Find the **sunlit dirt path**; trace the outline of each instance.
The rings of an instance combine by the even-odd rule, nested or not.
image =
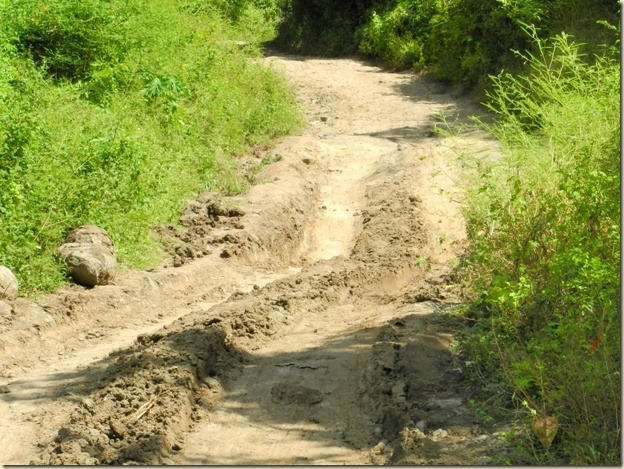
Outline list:
[[[126,274],[113,285],[87,290],[73,285],[36,303],[23,301],[15,311],[28,311],[20,319],[2,319],[0,378],[5,394],[0,394],[0,461],[4,464],[44,463],[49,464],[372,464],[395,463],[486,464],[502,442],[484,433],[467,404],[470,391],[462,387],[462,370],[450,348],[453,330],[439,321],[439,312],[459,301],[451,270],[466,240],[452,145],[487,147],[482,135],[467,135],[451,141],[433,134],[436,115],[478,112],[469,101],[452,98],[438,85],[412,74],[392,73],[355,59],[332,60],[270,54],[263,61],[285,75],[297,91],[309,124],[304,134],[281,139],[274,148],[254,155],[278,160],[255,177],[260,182],[244,195],[224,201],[242,209],[236,223],[219,227],[205,235],[210,254],[180,266]]]

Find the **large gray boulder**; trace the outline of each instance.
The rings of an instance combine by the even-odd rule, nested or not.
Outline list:
[[[4,266],[0,266],[0,299],[13,299],[17,297],[18,293],[18,281],[17,279],[11,270]]]
[[[76,282],[86,286],[105,285],[113,282],[116,272],[117,265],[113,242],[105,230],[96,226],[82,226],[72,231],[66,239],[64,244],[59,247],[59,251],[68,269],[68,273]]]

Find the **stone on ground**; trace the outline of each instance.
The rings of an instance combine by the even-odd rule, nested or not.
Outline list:
[[[59,247],[59,251],[68,269],[69,274],[75,282],[86,286],[105,285],[111,283],[115,278],[117,264],[112,240],[104,229],[94,226],[82,226],[72,231],[66,239],[64,244]]]
[[[18,281],[17,279],[11,270],[4,266],[0,266],[0,299],[13,299],[17,297],[18,293]]]

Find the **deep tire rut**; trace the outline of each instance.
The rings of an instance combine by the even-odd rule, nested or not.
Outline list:
[[[502,448],[502,440],[485,434],[467,403],[472,391],[463,384],[462,365],[450,350],[452,331],[438,320],[440,309],[459,301],[450,263],[460,255],[465,229],[458,217],[458,203],[448,197],[457,195],[444,139],[431,138],[432,114],[453,108],[462,113],[466,104],[452,99],[430,83],[410,75],[388,73],[356,61],[274,57],[266,60],[278,64],[298,88],[311,122],[305,136],[285,138],[266,155],[279,154],[282,160],[265,168],[257,177],[262,183],[226,204],[212,194],[191,203],[183,221],[189,230],[182,235],[172,228],[162,232],[185,243],[172,252],[181,271],[195,274],[179,300],[186,303],[165,327],[139,335],[131,346],[124,346],[55,385],[54,396],[70,412],[55,430],[54,441],[41,441],[37,464],[279,464],[486,463]],[[243,272],[256,269],[244,288],[210,302],[210,291],[218,286],[203,273],[220,265]],[[193,291],[200,282],[206,283],[201,294]],[[68,303],[58,300],[58,310]]]

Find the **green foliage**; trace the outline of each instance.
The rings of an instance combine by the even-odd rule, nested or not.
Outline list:
[[[535,25],[541,29],[542,39],[566,29],[578,35],[590,44],[591,52],[599,50],[598,44],[612,43],[617,36],[615,32],[597,24],[597,20],[606,20],[613,25],[618,23],[618,2],[611,0],[585,2],[578,0],[354,0],[347,1],[319,0],[283,0],[284,16],[279,28],[278,44],[291,50],[309,54],[331,55],[350,54],[358,51],[382,61],[395,68],[411,68],[431,72],[435,78],[468,90],[489,87],[489,74],[499,74],[501,70],[520,71],[523,63],[513,51],[529,50],[534,45],[524,31],[525,25]]]
[[[302,122],[293,95],[280,75],[253,59],[259,56],[257,42],[263,38],[251,35],[253,24],[240,25],[233,19],[225,20],[219,9],[189,10],[185,1],[89,1],[85,2],[20,0],[0,3],[0,16],[5,19],[0,28],[0,263],[14,270],[26,295],[54,288],[66,280],[64,271],[55,258],[55,250],[69,230],[81,224],[97,224],[108,230],[114,240],[120,260],[130,266],[146,266],[163,255],[149,232],[154,225],[174,223],[184,200],[203,190],[214,188],[230,192],[242,187],[233,177],[231,155],[242,154],[252,146],[268,144],[273,137],[295,131]],[[245,10],[244,19],[257,18],[260,32],[266,33],[263,11],[253,13],[255,2]],[[242,37],[251,43],[242,49],[234,42]]]
[[[486,126],[504,145],[505,157],[496,161],[472,159],[473,178],[467,215],[472,251],[463,268],[477,296],[476,306],[488,314],[479,333],[467,343],[487,368],[499,368],[520,397],[541,417],[556,416],[560,424],[559,436],[549,451],[534,447],[535,463],[549,463],[560,457],[573,464],[620,464],[620,281],[619,66],[617,59],[594,57],[589,62],[568,35],[561,34],[546,42],[539,39],[534,30],[529,29],[537,52],[519,55],[526,63],[526,74],[503,73],[493,78],[494,88],[489,94],[489,107],[501,117],[494,125]],[[476,348],[480,336],[494,346]]]
[[[358,28],[366,21],[367,11],[374,4],[374,0],[345,0],[341,1],[327,0],[282,0],[282,19],[279,25],[276,44],[289,50],[309,54],[317,54],[333,56],[353,53],[357,50],[358,44],[355,35]]]
[[[280,11],[279,0],[186,0],[181,3],[181,9],[192,14],[209,13],[218,15],[232,27],[236,29],[239,40],[269,40],[274,37],[276,24],[280,17]]]
[[[65,78],[77,80],[87,77],[93,65],[103,62],[116,62],[122,59],[127,50],[132,46],[128,19],[137,13],[141,6],[139,2],[88,0],[77,2],[65,0],[49,0],[45,2],[34,0],[14,0],[8,7],[4,8],[0,17],[19,49],[30,53],[35,62],[56,78]]]
[[[521,24],[535,22],[538,18],[539,11],[532,2],[509,2],[505,0],[462,0],[455,2],[450,2],[439,9],[430,24],[430,36],[426,50],[426,59],[436,78],[470,89],[478,86],[484,87],[488,75],[497,73],[503,69],[516,69],[516,61],[511,50],[525,50],[531,43],[521,29]]]
[[[266,18],[274,21],[279,18],[279,7],[275,1],[271,0],[214,0],[206,3],[214,5],[220,10],[225,13],[228,18],[233,21],[238,22],[252,9],[262,12],[262,15]]]
[[[411,0],[400,0],[395,4],[382,4],[375,7],[381,10],[372,9],[368,22],[359,31],[359,50],[368,55],[379,57],[385,62],[396,68],[407,68],[422,69],[425,65],[424,49],[428,43],[430,31],[429,24],[439,6],[437,1],[418,2]]]

